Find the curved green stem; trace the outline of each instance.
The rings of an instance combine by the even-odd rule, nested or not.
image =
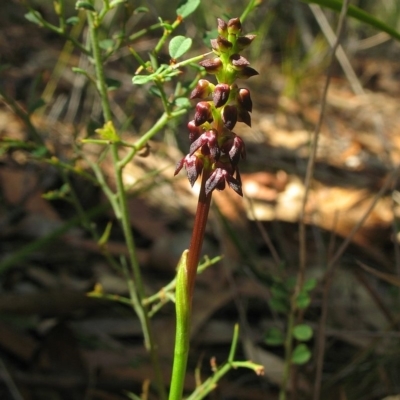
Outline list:
[[[143,330],[146,348],[150,353],[155,373],[155,378],[160,400],[165,400],[166,396],[157,352],[151,329],[150,321],[146,310],[142,304],[142,300],[145,296],[143,283],[136,253],[134,240],[130,225],[127,201],[127,197],[123,181],[123,166],[119,165],[118,143],[112,143],[111,147],[117,190],[119,211],[117,214],[120,220],[129,254],[129,259],[135,281],[130,280],[130,284],[135,286],[130,288],[130,293],[132,297],[132,304],[139,319]],[[96,72],[97,86],[100,96],[104,118],[106,123],[112,120],[112,114],[105,79],[103,65],[103,61],[99,45],[98,30],[99,24],[98,15],[91,12],[87,12],[91,42],[94,61]]]

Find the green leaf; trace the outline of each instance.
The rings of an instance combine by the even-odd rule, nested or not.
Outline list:
[[[155,86],[151,86],[153,87],[150,87],[149,92],[154,96],[160,98],[162,97],[161,92],[159,88]]]
[[[372,26],[379,30],[387,33],[396,39],[400,41],[400,32],[397,31],[383,22],[379,20],[370,14],[355,6],[350,5],[348,9],[347,15],[359,20]],[[313,3],[318,4],[325,7],[330,8],[340,13],[342,6],[342,1],[338,0],[301,0],[304,2],[309,3]]]
[[[304,290],[308,292],[312,291],[315,288],[317,284],[317,279],[313,278],[310,278],[304,282],[303,289]]]
[[[311,353],[307,345],[303,344],[298,344],[295,348],[292,354],[291,360],[293,364],[302,365],[309,361],[311,357]]]
[[[266,334],[265,337],[265,342],[267,345],[274,346],[279,346],[283,344],[285,339],[283,333],[280,329],[276,327],[271,327],[273,328],[268,329]]]
[[[29,21],[40,26],[43,26],[41,14],[37,11],[30,11],[23,16]]]
[[[269,302],[271,308],[276,311],[282,313],[286,313],[289,311],[289,307],[287,301],[282,300],[274,298],[271,298]]]
[[[102,235],[98,241],[98,245],[101,247],[106,245],[109,239],[111,232],[112,227],[112,223],[110,222],[108,222],[104,231]]]
[[[307,292],[303,291],[299,293],[298,297],[297,295],[296,303],[298,308],[302,310],[306,309],[309,305],[311,301],[310,297]]]
[[[187,52],[190,48],[192,44],[192,39],[188,38],[184,36],[174,36],[176,37],[172,38],[169,44],[169,53],[171,57],[171,58],[176,59],[180,57]]]
[[[101,49],[107,50],[111,49],[114,45],[114,41],[111,39],[105,39],[100,41],[99,40],[99,45]]]
[[[178,97],[180,98],[176,98],[174,102],[177,107],[182,108],[190,108],[191,106],[191,104],[188,98],[184,97]]]
[[[153,76],[151,75],[135,75],[132,79],[132,83],[138,85],[143,85],[152,81],[153,80]]]
[[[182,2],[181,2],[177,9],[176,10],[177,15],[184,19],[194,12],[200,4],[200,0],[186,0]]]
[[[73,26],[77,24],[79,22],[79,18],[75,16],[73,16],[69,18],[66,21],[66,23]]]
[[[309,325],[305,324],[300,324],[296,326],[295,326],[293,330],[293,334],[294,338],[300,341],[307,341],[311,339],[313,335],[313,331],[311,327]]]
[[[110,141],[115,142],[119,141],[119,138],[117,134],[114,126],[112,122],[108,121],[102,128],[99,128],[95,130],[96,133],[100,135],[102,139],[105,139]]]
[[[83,9],[87,11],[91,11],[94,12],[95,10],[95,9],[92,4],[86,1],[82,1],[80,0],[76,2],[75,8],[78,9]]]

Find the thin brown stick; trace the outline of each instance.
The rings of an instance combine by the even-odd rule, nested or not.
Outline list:
[[[307,167],[305,181],[305,190],[300,215],[300,225],[299,229],[300,241],[300,250],[299,259],[300,267],[297,285],[300,290],[303,284],[306,264],[306,236],[305,211],[307,202],[311,187],[311,182],[313,178],[320,131],[323,123],[327,101],[327,95],[332,75],[336,51],[340,43],[341,33],[343,29],[344,21],[349,3],[349,0],[345,0],[343,4],[338,24],[336,35],[336,42],[332,48],[331,57],[331,61],[327,73],[325,84],[323,90],[321,101],[321,108],[318,121],[312,137],[311,152],[308,162]]]
[[[400,165],[394,170],[392,171],[386,179],[385,182],[379,191],[375,196],[369,207],[366,211],[363,216],[353,228],[328,264],[327,269],[322,280],[325,282],[323,296],[321,316],[319,326],[319,331],[317,341],[317,359],[316,374],[313,400],[318,400],[320,397],[320,393],[323,363],[326,342],[325,335],[327,314],[328,296],[336,264],[346,249],[353,239],[355,235],[364,223],[379,200],[392,184],[397,177],[400,171]]]
[[[336,42],[332,48],[331,59],[327,74],[321,102],[321,109],[318,122],[314,132],[312,146],[312,153],[309,159],[306,175],[305,185],[306,191],[304,197],[301,211],[300,228],[300,268],[296,289],[300,291],[303,284],[306,264],[306,245],[305,224],[304,217],[306,204],[314,171],[319,134],[324,117],[327,100],[327,95],[333,71],[335,55],[340,43],[341,36],[349,4],[349,0],[344,0],[339,18],[336,34]],[[313,399],[318,400],[320,396],[322,376],[323,362],[325,350],[325,323],[327,315],[327,307],[328,297],[331,279],[326,279],[325,285],[322,311],[317,349],[317,366]]]

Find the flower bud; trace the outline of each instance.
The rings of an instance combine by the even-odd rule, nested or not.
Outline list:
[[[224,125],[227,129],[232,130],[236,124],[237,120],[237,107],[234,105],[226,105],[223,109],[222,114],[222,118]]]
[[[230,57],[230,61],[233,66],[236,70],[241,70],[250,65],[249,61],[245,58],[242,56],[238,54],[234,54]]]
[[[219,18],[217,19],[218,29],[218,34],[222,36],[226,36],[228,31],[227,30],[227,25],[225,21]]]
[[[244,35],[246,36],[241,36],[237,38],[237,42],[236,40],[238,50],[240,51],[248,47],[252,42],[255,39],[256,35]]]
[[[205,68],[206,72],[210,74],[214,74],[218,73],[221,69],[223,67],[222,62],[219,57],[215,57],[217,58],[204,60],[200,62],[199,61],[199,65]]]
[[[203,124],[208,121],[209,122],[211,122],[213,118],[212,117],[211,105],[207,102],[205,101],[201,101],[203,102],[199,102],[196,106],[196,110],[194,118],[194,122],[196,126],[202,125]]]
[[[219,35],[217,39],[212,39],[210,40],[211,46],[213,50],[216,54],[225,53],[229,52],[233,45],[230,41],[225,38]]]
[[[233,18],[229,20],[227,24],[227,29],[229,34],[236,34],[240,33],[241,29],[241,23],[239,18]]]
[[[177,175],[184,165],[185,167],[190,184],[193,186],[196,181],[198,177],[201,173],[204,165],[204,160],[200,157],[195,156],[197,155],[188,155],[181,159],[177,164],[174,175]]]
[[[237,76],[238,79],[247,79],[251,77],[259,74],[256,70],[248,66],[247,66],[240,70]]]
[[[188,179],[192,187],[201,173],[204,165],[204,162],[202,158],[195,156],[197,155],[193,155],[189,157],[188,156],[188,160],[185,164],[185,166],[187,173]]]
[[[211,84],[208,80],[204,79],[200,79],[197,84],[196,86],[191,93],[190,98],[191,99],[199,98],[202,99],[207,98],[212,92],[214,85]]]
[[[236,166],[239,163],[240,157],[244,159],[246,156],[245,145],[242,139],[238,136],[232,132],[230,137],[221,145],[221,149],[222,153],[227,154],[232,166]]]
[[[213,99],[214,103],[217,108],[222,106],[225,105],[229,97],[230,92],[230,88],[228,84],[222,83],[216,85],[213,94]]]
[[[187,125],[187,127],[189,131],[189,137],[190,143],[193,143],[196,139],[200,137],[203,132],[203,128],[200,126],[196,126],[194,120],[191,120]]]
[[[237,100],[240,106],[242,107],[249,112],[252,112],[252,102],[250,92],[249,90],[245,88],[241,88],[238,92]]]
[[[248,111],[243,108],[239,108],[238,113],[238,121],[244,123],[250,127],[251,127],[251,117]]]

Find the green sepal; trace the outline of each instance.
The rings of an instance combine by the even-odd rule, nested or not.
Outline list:
[[[101,136],[101,138],[107,140],[111,142],[118,142],[119,138],[117,134],[114,126],[112,122],[113,121],[107,121],[109,122],[105,123],[103,127],[101,128],[96,129],[95,132]]]

